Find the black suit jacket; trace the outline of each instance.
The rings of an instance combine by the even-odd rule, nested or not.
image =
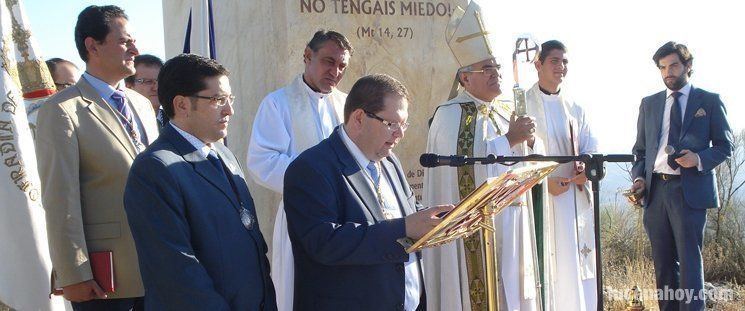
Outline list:
[[[292,243],[295,263],[295,281],[294,304],[295,310],[404,310],[404,264],[410,257],[396,240],[406,237],[404,218],[385,220],[375,194],[367,183],[365,175],[343,142],[338,127],[330,137],[302,153],[287,169],[284,182],[284,207],[286,211],[290,238]],[[381,161],[384,173],[391,182],[404,215],[414,213],[417,208],[413,193],[405,179],[400,163],[395,156],[391,155]],[[422,298],[419,305],[421,310],[427,304]]]
[[[227,168],[226,173],[236,186],[239,199],[228,180],[185,139],[170,125],[165,125],[157,140],[135,159],[130,172],[124,195],[124,205],[136,245],[145,291],[145,308],[155,310],[277,310],[274,288],[270,278],[266,244],[256,222],[252,230],[247,230],[240,221],[238,210],[243,205],[256,220],[255,209],[242,172],[234,155],[222,144],[214,143],[215,149]]]

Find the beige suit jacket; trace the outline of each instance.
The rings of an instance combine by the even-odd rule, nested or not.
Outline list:
[[[61,287],[93,279],[88,256],[89,252],[111,250],[113,254],[116,293],[108,294],[110,298],[140,297],[144,294],[135,247],[123,205],[123,192],[130,167],[136,155],[136,150],[127,133],[111,107],[85,79],[81,78],[76,85],[68,88],[50,98],[40,109],[37,121],[37,143],[38,162],[51,256],[54,270],[53,286]],[[157,139],[158,131],[155,115],[148,100],[133,90],[125,89],[130,106],[143,125],[141,130],[149,143]]]

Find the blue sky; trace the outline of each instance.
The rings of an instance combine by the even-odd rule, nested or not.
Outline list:
[[[629,153],[635,140],[638,109],[642,97],[664,90],[662,79],[652,59],[654,52],[664,43],[671,40],[686,44],[694,57],[691,84],[719,94],[727,108],[730,123],[735,130],[745,129],[745,93],[741,92],[743,79],[739,72],[741,55],[745,48],[745,43],[736,29],[745,29],[745,23],[737,2],[718,0],[697,1],[693,0],[627,0],[623,1],[541,0],[530,1],[530,8],[523,1],[481,0],[482,7],[500,18],[485,20],[495,31],[494,41],[510,43],[521,33],[530,33],[540,42],[555,38],[563,42],[568,46],[569,65],[565,85],[577,102],[585,108],[593,130],[600,139],[600,151],[607,153]],[[534,68],[525,68],[520,74],[522,86],[528,88],[537,80]],[[502,73],[506,91],[513,84],[511,59],[504,58],[508,65]],[[512,46],[500,44],[505,49],[498,51],[498,55],[511,55]]]
[[[162,58],[165,56],[163,29],[163,22],[161,2],[156,0],[119,0],[97,1],[82,1],[76,0],[54,1],[28,0],[23,2],[26,15],[31,23],[32,31],[41,54],[45,59],[60,57],[76,63],[80,68],[84,68],[84,64],[78,55],[74,42],[74,27],[79,13],[86,7],[93,4],[102,5],[112,4],[123,8],[130,18],[129,29],[137,40],[136,44],[141,53],[152,54]]]
[[[513,82],[509,56],[515,37],[527,32],[540,41],[559,39],[568,45],[570,61],[566,84],[580,104],[585,107],[594,129],[601,141],[601,151],[608,153],[628,153],[633,144],[640,99],[663,89],[662,80],[651,59],[654,51],[666,41],[673,40],[687,44],[694,56],[694,73],[691,80],[694,85],[721,94],[728,111],[731,125],[737,130],[745,129],[745,93],[740,91],[743,78],[739,74],[741,53],[745,50],[745,40],[740,39],[736,29],[745,29],[745,22],[735,2],[723,0],[696,1],[692,0],[628,0],[621,2],[566,0],[533,0],[528,3],[521,1],[480,0],[481,5],[489,16],[484,20],[493,30],[493,41],[499,55],[503,55],[503,88],[508,98]],[[130,18],[130,29],[136,39],[140,52],[164,57],[163,19],[161,2],[156,0],[136,0],[84,1],[77,0],[51,1],[32,0],[24,2],[26,13],[32,24],[34,35],[44,58],[63,57],[84,67],[74,47],[73,30],[78,13],[89,4],[114,4],[124,8]],[[535,69],[525,65],[521,71],[521,85],[528,89],[535,80]]]

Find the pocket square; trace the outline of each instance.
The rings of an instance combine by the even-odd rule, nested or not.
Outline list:
[[[702,117],[706,116],[706,113],[704,109],[703,108],[699,108],[696,112],[694,116],[695,117]]]

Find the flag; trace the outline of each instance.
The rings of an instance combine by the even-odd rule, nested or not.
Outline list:
[[[196,54],[213,59],[217,59],[216,51],[214,25],[213,10],[212,0],[192,0],[192,4],[187,22],[183,53],[191,53]]]
[[[12,30],[12,41],[15,45],[15,48],[9,51],[15,51],[15,60],[17,61],[12,77],[16,85],[21,87],[21,91],[25,100],[24,104],[33,136],[35,137],[36,117],[38,110],[47,98],[56,93],[56,88],[51,74],[43,59],[36,55],[36,45],[31,35],[29,24],[20,1],[15,3],[9,3],[13,6],[6,5],[9,11]]]
[[[56,89],[53,78],[46,64],[42,58],[37,56],[37,46],[31,35],[29,22],[19,1],[10,8],[12,17],[11,21],[14,27],[13,40],[16,47],[16,57],[18,72],[18,79],[15,85],[20,85],[24,100],[29,123],[33,137],[35,137],[36,125],[36,118],[38,110],[48,97],[56,93]]]
[[[186,29],[184,42],[183,53],[189,53],[196,54],[216,60],[217,58],[215,39],[215,32],[212,0],[192,0],[192,5],[190,9]],[[228,140],[226,136],[221,142],[226,146],[228,145]]]
[[[44,62],[34,54],[30,31],[21,7],[21,0],[0,2],[0,196],[1,200],[0,207],[0,301],[15,310],[65,310],[65,304],[61,297],[49,298],[50,286],[51,264],[48,248],[44,211],[41,204],[41,192],[33,140],[24,102],[23,93],[32,98],[45,98],[54,92],[51,78]],[[19,90],[20,85],[24,85],[22,94]]]

